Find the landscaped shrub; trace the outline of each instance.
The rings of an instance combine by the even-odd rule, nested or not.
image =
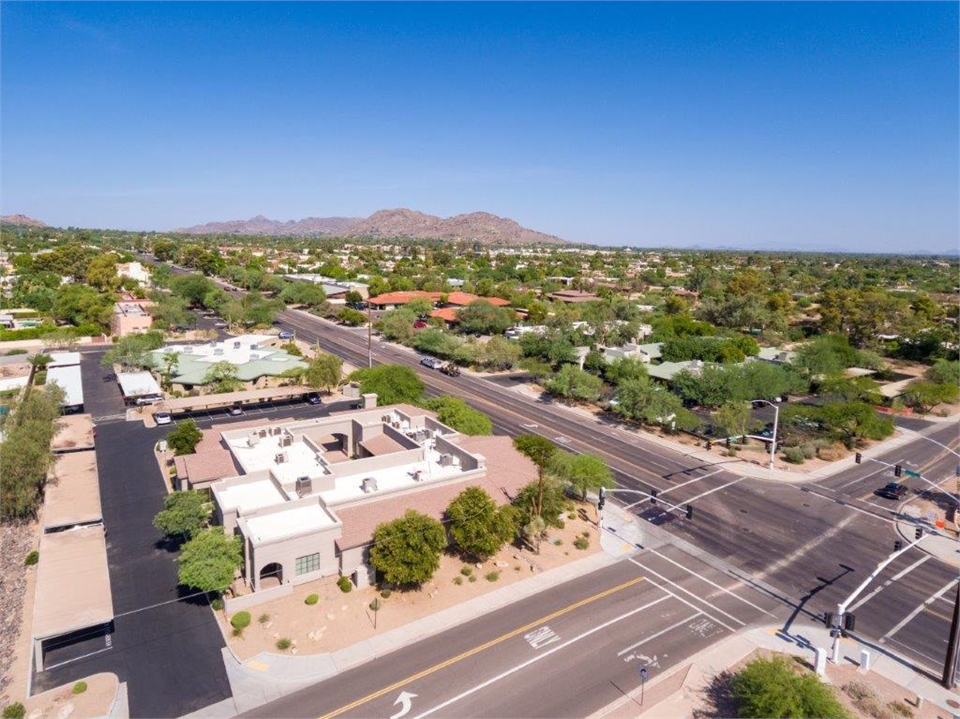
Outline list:
[[[385,599],[389,598],[390,597],[392,593],[391,589],[387,588],[385,588],[380,592],[380,596]]]
[[[783,457],[786,462],[793,464],[803,464],[805,460],[804,450],[800,447],[788,447],[783,452]]]
[[[472,583],[477,581],[477,579],[476,575],[471,574],[468,579],[468,581]]]
[[[369,606],[370,610],[376,612],[381,608],[381,603],[379,598],[375,597],[370,603]]]
[[[465,565],[465,566],[461,567],[460,572],[463,576],[470,577],[473,573],[473,568]]]
[[[24,704],[16,702],[5,707],[3,711],[3,719],[23,719],[26,713]]]
[[[279,650],[284,651],[290,648],[293,642],[288,638],[283,637],[277,640],[276,644],[276,648]]]
[[[34,376],[34,384],[38,386],[45,384],[47,376],[47,370],[42,370],[36,372]]]
[[[219,597],[215,597],[211,602],[211,606],[215,611],[219,611],[223,609],[223,600]]]
[[[319,595],[315,593],[309,595],[305,598],[304,603],[311,606],[317,604],[319,600]]]
[[[39,560],[39,553],[36,549],[28,553],[24,561],[24,566],[33,566],[37,564]]]
[[[813,444],[809,443],[804,443],[801,447],[802,452],[805,459],[813,459],[817,456],[817,452],[816,448]]]
[[[485,575],[485,578],[490,582],[494,582],[498,580],[500,575],[499,571],[492,571]]]
[[[343,593],[348,593],[352,591],[353,587],[351,580],[347,577],[341,576],[337,582],[338,586]]]
[[[463,577],[458,575],[454,577],[453,582],[456,585],[462,585],[463,581]]]
[[[251,614],[247,611],[239,611],[232,616],[230,620],[231,624],[235,629],[239,629],[241,631],[251,623]]]
[[[75,696],[83,693],[87,690],[88,686],[85,681],[78,681],[73,685],[72,692]]]
[[[575,539],[573,543],[574,547],[580,550],[586,550],[589,546],[590,543],[588,538],[581,536]]]
[[[264,613],[259,616],[258,621],[261,624],[265,624],[269,622],[270,620],[270,616],[268,613]]]
[[[779,656],[772,659],[755,659],[733,677],[731,684],[732,696],[737,702],[737,716],[747,719],[773,717],[834,717],[838,719],[846,719],[850,715],[834,695],[832,690],[811,673],[798,673],[789,660]]]

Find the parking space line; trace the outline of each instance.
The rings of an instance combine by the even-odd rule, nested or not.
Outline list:
[[[880,641],[882,642],[893,636],[901,629],[931,604],[936,601],[938,597],[944,594],[956,583],[960,580],[956,579],[951,579],[945,586],[918,606],[882,637]]]
[[[748,605],[770,616],[774,616],[770,612],[744,598],[741,597],[730,590],[710,580],[678,562],[654,549],[648,550],[654,554],[679,567],[690,574]]]
[[[735,632],[737,630],[720,620],[663,586],[646,577],[647,581],[693,609],[699,611],[731,632]],[[646,572],[652,573],[658,577],[663,581],[690,595],[699,601],[703,602],[704,600],[680,586],[671,580],[649,568],[644,566],[633,557],[627,557],[628,560]],[[716,607],[711,607],[733,620],[742,626],[746,626],[746,622],[742,621],[722,610]]]

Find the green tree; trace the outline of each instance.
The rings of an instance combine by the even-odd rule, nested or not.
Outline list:
[[[202,275],[194,274],[177,276],[170,283],[170,289],[173,295],[181,297],[191,305],[198,306],[202,306],[207,295],[218,288],[212,280]]]
[[[242,542],[238,536],[225,536],[223,527],[215,527],[198,533],[185,544],[177,560],[179,565],[178,578],[180,584],[204,592],[216,592],[225,590],[233,581],[237,570],[243,563]]]
[[[548,466],[549,472],[563,482],[567,483],[580,493],[582,500],[586,500],[588,490],[615,487],[611,471],[604,460],[595,455],[585,453],[579,454],[558,450],[551,456]]]
[[[537,518],[547,521],[543,515],[545,498],[548,492],[546,477],[548,463],[558,448],[553,442],[539,435],[524,434],[512,438],[515,449],[529,458],[537,468],[538,476],[532,494],[528,493],[524,503],[514,502],[525,514],[524,525],[529,527],[531,520]],[[536,550],[539,552],[539,542]]]
[[[494,555],[508,542],[516,536],[519,514],[515,507],[508,505],[499,508],[486,491],[479,487],[469,487],[452,500],[446,511],[449,522],[449,532],[454,543],[460,551],[482,562]]]
[[[721,429],[725,436],[738,436],[747,434],[755,423],[753,419],[750,404],[746,402],[729,401],[723,404],[713,415],[713,422]]]
[[[604,370],[604,375],[607,381],[616,386],[627,380],[642,380],[648,378],[648,373],[646,364],[640,360],[628,357],[615,360],[607,364]]]
[[[527,484],[519,490],[512,504],[519,512],[521,530],[524,538],[537,554],[540,549],[540,539],[548,526],[558,527],[562,526],[562,517],[566,503],[563,485],[551,476],[546,476],[542,483],[538,480]]]
[[[213,393],[227,393],[237,391],[243,388],[243,383],[238,377],[238,370],[236,365],[226,361],[221,361],[213,364],[208,368],[203,377],[202,384],[210,388]]]
[[[188,539],[207,527],[212,510],[212,505],[204,494],[198,491],[191,490],[175,492],[164,498],[164,508],[154,517],[153,526],[167,536]]]
[[[326,294],[322,286],[308,282],[298,281],[293,281],[285,284],[279,296],[284,303],[291,305],[304,305],[310,307],[317,307],[327,300]]]
[[[171,431],[167,434],[167,438],[168,446],[173,449],[176,455],[192,454],[203,437],[202,431],[197,426],[193,419],[187,419],[178,422],[176,428]]]
[[[117,255],[113,253],[103,253],[92,258],[86,269],[86,280],[87,284],[102,292],[114,292],[120,287],[121,281],[117,274]]]
[[[99,291],[89,286],[81,284],[64,284],[57,290],[51,313],[55,319],[67,322],[77,326],[84,325],[95,325],[104,330],[108,328],[113,309],[113,296]]]
[[[431,578],[438,568],[441,554],[447,545],[446,533],[441,522],[413,510],[408,510],[403,517],[378,525],[373,534],[373,545],[370,550],[370,563],[381,573],[387,582],[401,586],[421,584]]]
[[[312,359],[303,374],[304,382],[310,387],[329,391],[340,384],[342,377],[342,361],[338,356],[328,353],[321,353]]]
[[[624,380],[618,387],[616,397],[617,403],[612,406],[614,412],[638,423],[652,425],[663,425],[672,422],[682,408],[682,402],[676,395],[648,379],[649,378]]]
[[[402,403],[416,404],[421,400],[425,389],[423,383],[411,368],[400,365],[387,365],[365,368],[354,371],[348,378],[352,381],[358,381],[361,393],[377,393],[379,405],[388,405]]]
[[[151,331],[141,334],[128,335],[117,339],[112,347],[105,352],[101,360],[101,366],[108,369],[114,365],[120,365],[123,371],[134,371],[152,367],[151,352],[163,346],[163,334],[157,331]]]
[[[737,716],[752,719],[791,718],[827,718],[846,719],[850,715],[841,703],[837,700],[829,686],[824,684],[814,675],[808,673],[800,674],[794,668],[791,661],[784,657],[778,656],[771,659],[758,658],[752,661],[733,677],[731,685],[732,694],[738,705]]]
[[[489,334],[500,335],[515,322],[515,313],[509,309],[495,306],[485,299],[478,299],[458,311],[459,327],[462,332],[474,334]]]
[[[337,319],[344,324],[355,327],[364,325],[367,321],[367,315],[360,311],[349,307],[342,307],[337,313]]]
[[[917,380],[908,385],[904,394],[904,399],[908,406],[913,407],[919,414],[925,414],[938,404],[956,402],[959,392],[957,384],[941,384],[923,380]]]
[[[925,376],[929,381],[941,384],[947,384],[960,385],[960,361],[950,361],[943,359],[937,359],[933,366],[927,369]]]
[[[422,404],[426,409],[436,412],[438,421],[465,435],[491,435],[493,430],[492,422],[488,416],[481,412],[472,408],[463,399],[447,396],[427,398]]]
[[[386,312],[376,323],[376,327],[388,340],[408,345],[412,340],[416,332],[412,326],[418,317],[406,308]]]
[[[601,379],[571,364],[567,364],[562,366],[555,376],[545,384],[545,389],[552,394],[567,399],[572,399],[580,401],[596,401],[599,397],[603,387],[603,383]]]

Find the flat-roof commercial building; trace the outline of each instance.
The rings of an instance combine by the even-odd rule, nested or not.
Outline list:
[[[178,478],[191,486],[210,485],[218,519],[226,531],[243,537],[244,552],[243,582],[254,592],[281,585],[295,585],[332,574],[351,576],[362,587],[372,579],[366,552],[376,525],[397,518],[411,507],[440,519],[450,500],[469,486],[482,486],[500,505],[509,501],[521,487],[538,476],[532,462],[514,449],[510,437],[465,437],[437,421],[432,412],[407,405],[394,405],[281,424],[248,423],[207,430],[196,454],[177,458]]]
[[[115,303],[111,320],[111,333],[116,336],[122,337],[126,335],[143,333],[150,330],[154,319],[145,308],[151,302],[139,301],[122,301]]]

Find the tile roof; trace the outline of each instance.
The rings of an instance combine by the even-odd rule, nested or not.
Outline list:
[[[429,314],[430,317],[443,319],[444,321],[452,323],[459,323],[458,309],[450,307],[448,308],[444,308],[432,310]]]
[[[495,306],[508,306],[510,302],[504,299],[496,297],[483,297],[470,293],[459,291],[455,291],[447,294],[447,304],[462,306],[466,306],[478,300],[484,300]]]
[[[457,481],[431,486],[377,501],[367,500],[353,506],[335,509],[343,524],[343,535],[336,542],[341,550],[368,544],[376,527],[380,524],[403,516],[409,508],[440,520],[452,500],[470,486],[480,486],[500,505],[508,503],[523,486],[536,479],[537,471],[533,462],[515,450],[509,437],[465,437],[460,438],[459,445],[469,452],[484,455],[486,462],[486,475],[479,479],[470,477]]]
[[[441,293],[437,292],[411,291],[399,291],[395,292],[389,292],[369,298],[368,302],[373,305],[386,305],[405,304],[415,299],[426,299],[434,303],[439,301]]]

